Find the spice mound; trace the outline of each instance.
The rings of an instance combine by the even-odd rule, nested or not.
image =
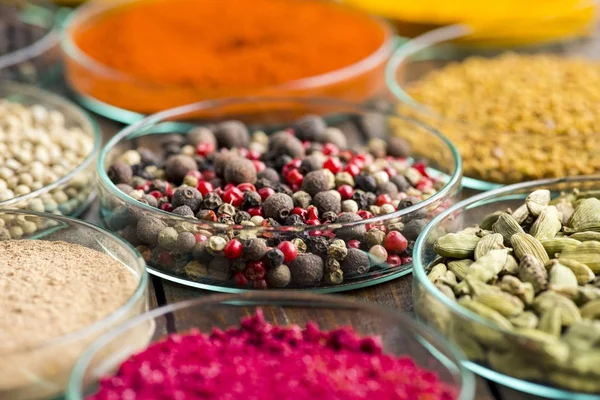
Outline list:
[[[65,176],[81,165],[93,150],[93,140],[91,135],[76,126],[69,126],[66,116],[59,111],[49,109],[41,105],[30,106],[0,99],[0,120],[2,124],[0,130],[0,203],[41,189]],[[71,214],[86,202],[91,191],[92,171],[83,171],[69,182],[35,198],[16,204],[17,208],[26,208],[33,211],[63,214]]]
[[[495,330],[475,322],[457,321],[451,334],[472,360],[486,363],[493,369],[505,374],[527,380],[537,381],[576,391],[600,393],[600,320],[600,213],[600,202],[597,191],[576,191],[561,194],[552,200],[550,190],[540,189],[529,194],[523,204],[513,210],[500,210],[485,217],[478,226],[442,236],[434,243],[434,249],[441,259],[432,265],[427,276],[449,299],[496,325]],[[439,303],[418,308],[427,321],[437,321],[438,326],[453,326]]]
[[[503,184],[544,178],[594,174],[600,172],[600,148],[596,135],[600,128],[600,117],[597,112],[600,105],[600,90],[590,83],[600,80],[600,64],[590,60],[550,55],[523,55],[508,53],[495,58],[474,57],[458,63],[453,63],[429,74],[406,89],[409,95],[433,112],[435,116],[419,115],[438,128],[458,146],[463,159],[465,176]],[[399,106],[402,112],[415,113],[406,106]]]
[[[99,392],[87,399],[98,400],[134,398],[183,398],[200,396],[205,399],[243,398],[266,399],[362,399],[371,397],[404,400],[423,398],[434,400],[450,400],[455,398],[455,390],[442,382],[435,373],[419,368],[411,358],[385,354],[378,337],[360,337],[350,327],[327,332],[319,330],[316,324],[309,322],[304,330],[296,325],[286,327],[272,326],[264,320],[262,312],[258,310],[257,315],[243,320],[239,328],[231,328],[225,331],[215,330],[209,335],[196,330],[185,334],[174,334],[126,360],[114,376],[101,379]]]
[[[402,139],[373,140],[365,147],[349,150],[344,132],[335,127],[328,127],[320,116],[308,115],[296,121],[292,127],[268,136],[262,131],[251,132],[240,121],[226,121],[211,127],[197,127],[185,135],[165,135],[160,153],[141,147],[122,153],[110,166],[106,174],[118,188],[135,200],[179,217],[187,217],[188,222],[135,212],[135,205],[114,202],[105,224],[133,243],[153,267],[194,280],[256,289],[337,285],[349,280],[366,279],[411,262],[412,243],[433,211],[421,209],[399,219],[389,215],[412,206],[435,194],[444,182],[429,177],[424,163],[409,161],[410,149]],[[377,222],[363,222],[374,217],[385,218]]]

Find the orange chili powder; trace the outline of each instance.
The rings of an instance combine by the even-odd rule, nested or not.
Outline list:
[[[366,58],[382,47],[390,34],[379,22],[356,11],[325,1],[303,0],[146,0],[131,3],[89,20],[71,33],[76,45],[88,56],[103,65],[126,74],[134,80],[165,86],[177,86],[198,91],[194,101],[204,100],[197,95],[203,91],[210,96],[229,95],[255,88],[273,87],[304,78],[316,76],[348,66]],[[102,82],[96,82],[85,85],[87,89],[98,92]],[[117,98],[127,93],[112,93],[113,99],[100,99],[109,103],[120,102]],[[143,97],[137,96],[137,101],[148,102]]]

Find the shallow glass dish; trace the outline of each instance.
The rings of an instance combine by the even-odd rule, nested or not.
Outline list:
[[[46,0],[28,0],[15,2],[11,0],[0,0],[0,7],[7,7],[7,9],[14,9],[17,20],[21,23],[17,29],[9,29],[5,27],[0,36],[0,80],[8,80],[41,85],[48,85],[58,77],[60,68],[59,30],[56,24],[57,6]],[[1,17],[8,19],[6,15]]]
[[[50,340],[46,343],[30,350],[0,354],[0,398],[4,399],[19,400],[48,399],[63,393],[71,370],[83,350],[95,339],[117,325],[139,314],[147,311],[148,307],[147,290],[148,276],[145,270],[145,264],[139,253],[127,243],[115,235],[86,222],[50,214],[13,210],[0,210],[0,219],[2,227],[2,240],[11,239],[5,233],[16,231],[34,231],[20,235],[19,239],[54,241],[59,241],[81,245],[107,255],[119,261],[127,271],[134,275],[138,286],[127,301],[108,316],[80,330]],[[30,225],[35,225],[37,229],[29,229]]]
[[[237,236],[251,234],[259,238],[279,241],[309,238],[314,230],[331,237],[340,229],[365,226],[369,224],[388,226],[416,219],[428,219],[450,204],[460,189],[461,161],[457,152],[444,136],[421,124],[393,113],[325,98],[264,98],[256,97],[202,102],[159,113],[123,130],[109,141],[99,156],[98,163],[100,207],[100,221],[106,228],[121,235],[135,245],[141,245],[136,233],[137,221],[144,216],[155,218],[179,229],[210,236],[218,233]],[[330,126],[336,126],[345,133],[350,143],[364,144],[369,137],[384,137],[401,121],[406,121],[410,127],[397,132],[411,144],[418,135],[431,138],[426,147],[414,143],[411,156],[428,164],[430,176],[439,180],[441,188],[433,195],[422,202],[393,213],[351,223],[312,226],[248,227],[229,225],[179,217],[137,201],[117,188],[106,173],[113,160],[127,150],[144,147],[157,152],[160,148],[161,139],[167,134],[175,132],[186,134],[195,126],[235,119],[242,121],[252,130],[261,130],[268,133],[289,127],[294,120],[306,114],[322,115]],[[174,254],[156,246],[141,246],[141,253],[150,253],[147,258],[150,273],[192,287],[225,292],[238,292],[248,289],[238,287],[230,275],[199,268],[192,263],[186,271],[187,264],[193,260],[192,253]],[[367,271],[337,285],[321,285],[304,289],[320,292],[346,291],[387,281],[409,273],[413,266],[408,262],[396,268],[384,263],[372,268],[368,265],[363,266]],[[416,235],[407,239],[416,240]],[[325,261],[326,251],[321,257]]]
[[[542,178],[556,178],[565,176],[594,174],[600,172],[600,145],[593,135],[579,136],[568,134],[547,135],[525,130],[517,133],[503,131],[500,124],[504,122],[489,118],[483,118],[477,123],[443,117],[426,104],[418,101],[409,94],[412,86],[427,76],[468,59],[485,59],[512,54],[542,54],[595,60],[599,59],[597,50],[600,37],[596,34],[574,38],[570,41],[556,42],[533,46],[509,47],[503,45],[485,46],[480,43],[482,37],[493,38],[499,27],[494,25],[479,29],[472,28],[465,25],[452,25],[425,33],[401,46],[392,57],[386,68],[386,78],[389,89],[401,103],[398,108],[400,112],[427,123],[445,133],[459,149],[463,158],[463,185],[468,188],[483,191],[490,190],[507,184]],[[562,167],[555,170],[548,168],[544,175],[531,170],[524,162],[533,156],[545,161],[546,165],[554,165],[557,158],[556,148],[571,148],[574,140],[585,142],[585,150],[578,150],[576,158],[583,161],[571,167]],[[517,159],[504,157],[511,151],[507,143],[522,142],[522,152]],[[529,92],[526,84],[514,83],[523,86],[523,97]],[[592,118],[596,118],[595,110],[591,110]],[[462,112],[459,108],[453,113],[458,114]],[[540,121],[549,126],[553,123]],[[507,78],[507,85],[513,83]]]
[[[86,112],[71,102],[59,96],[32,86],[11,82],[0,82],[0,100],[6,100],[29,106],[34,105],[40,105],[49,110],[55,110],[61,112],[65,118],[65,123],[67,127],[79,128],[83,134],[89,136],[93,143],[92,151],[79,166],[57,180],[37,190],[0,202],[0,209],[17,208],[69,216],[78,216],[87,209],[96,195],[95,161],[101,147],[101,134],[99,128]]]
[[[334,297],[304,293],[255,293],[236,295],[221,295],[181,302],[150,311],[125,323],[104,335],[91,345],[80,358],[71,375],[66,397],[70,400],[79,400],[96,391],[99,377],[114,372],[119,364],[133,354],[143,350],[151,343],[161,340],[168,334],[185,333],[194,328],[209,333],[213,328],[224,329],[237,326],[244,317],[255,314],[257,309],[262,309],[266,322],[283,326],[294,324],[304,327],[307,322],[316,322],[321,330],[331,330],[349,326],[361,336],[374,335],[381,337],[384,352],[412,357],[419,367],[428,369],[437,374],[441,381],[455,387],[457,394],[455,400],[470,400],[474,398],[475,386],[474,376],[461,366],[462,355],[440,337],[404,314],[379,306],[338,297]]]
[[[514,209],[523,203],[526,196],[533,191],[539,189],[549,189],[554,197],[562,191],[568,192],[576,188],[583,190],[596,190],[600,188],[600,176],[542,180],[506,186],[492,191],[480,194],[456,204],[438,215],[423,231],[417,240],[414,251],[413,296],[416,314],[419,320],[431,326],[461,348],[469,360],[465,365],[478,375],[513,389],[545,398],[565,400],[587,400],[598,399],[600,395],[565,390],[542,381],[529,380],[517,378],[510,375],[520,373],[516,365],[507,365],[506,370],[501,372],[490,367],[486,360],[489,354],[505,351],[511,345],[516,353],[531,354],[531,359],[540,359],[539,350],[543,349],[543,343],[520,336],[503,329],[446,297],[427,277],[427,269],[438,257],[433,247],[434,240],[444,233],[457,231],[480,223],[488,213],[509,208]],[[575,383],[579,379],[596,381],[592,375],[580,376],[574,373],[571,378]],[[544,371],[544,377],[556,371]],[[483,344],[484,336],[490,341]],[[500,343],[504,343],[507,347],[501,348]]]
[[[106,117],[126,123],[138,122],[145,115],[171,108],[203,100],[254,95],[269,96],[327,96],[349,101],[364,102],[386,95],[384,72],[385,65],[395,46],[396,40],[392,29],[385,21],[365,15],[365,19],[379,26],[384,39],[378,49],[366,58],[344,68],[323,74],[292,81],[273,87],[241,87],[237,86],[214,88],[189,85],[178,86],[146,81],[106,66],[90,57],[75,44],[74,36],[82,29],[87,28],[97,20],[119,8],[135,5],[139,0],[119,0],[108,2],[92,2],[85,4],[72,14],[66,24],[62,47],[64,53],[66,82],[78,100],[86,107]]]

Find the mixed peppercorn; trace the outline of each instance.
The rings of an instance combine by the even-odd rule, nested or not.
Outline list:
[[[114,207],[105,223],[139,248],[151,266],[196,280],[222,283],[226,281],[241,287],[268,288],[305,287],[340,284],[348,279],[364,278],[366,274],[410,263],[411,244],[427,221],[428,212],[422,209],[410,214],[411,220],[394,218],[393,213],[411,206],[434,194],[441,183],[429,177],[424,163],[410,161],[410,147],[401,138],[374,139],[358,151],[349,150],[344,133],[336,127],[328,127],[321,117],[308,115],[295,122],[291,128],[268,135],[261,131],[250,132],[240,121],[227,121],[215,125],[198,127],[184,135],[176,134],[164,135],[157,152],[141,147],[124,152],[108,167],[108,176],[121,191],[144,204],[188,219],[176,219],[132,209],[124,203]],[[367,220],[376,216],[389,215],[385,222]]]

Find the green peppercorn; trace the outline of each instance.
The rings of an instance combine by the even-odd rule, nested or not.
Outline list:
[[[190,261],[184,268],[184,272],[189,278],[197,280],[204,278],[208,275],[208,266],[198,261]]]
[[[167,227],[160,231],[158,238],[158,242],[159,246],[165,249],[170,250],[174,249],[179,235],[175,229],[171,227]]]
[[[324,278],[325,283],[334,285],[338,285],[342,283],[344,278],[344,274],[342,270],[338,269],[336,270],[329,271],[325,273]]]
[[[376,228],[371,228],[370,230],[365,233],[364,238],[365,243],[370,247],[382,244],[385,238],[386,234],[386,233],[375,227]]]
[[[329,257],[329,258],[326,259],[325,266],[325,270],[326,272],[330,272],[335,270],[339,270],[341,267],[340,262],[334,258]]]
[[[234,216],[236,213],[236,209],[233,205],[226,203],[219,206],[217,213],[221,215],[224,214],[226,214],[230,216]]]
[[[221,236],[217,235],[212,235],[208,240],[207,250],[211,253],[213,254],[217,254],[222,253],[227,243],[227,239]]]
[[[295,207],[299,207],[305,209],[309,208],[308,207],[311,203],[312,198],[307,192],[303,191],[299,191],[294,193],[292,197],[294,204]]]
[[[339,261],[343,260],[346,257],[347,253],[347,249],[345,241],[340,239],[336,239],[329,245],[328,249],[328,253],[330,257]]]
[[[355,185],[354,179],[352,175],[347,172],[343,171],[338,173],[335,176],[335,184],[336,188],[338,188],[343,185],[348,185],[352,187],[356,186]]]
[[[283,264],[278,266],[267,271],[266,278],[269,286],[275,288],[282,288],[287,287],[291,280],[291,273],[289,267]]]
[[[298,238],[295,238],[290,241],[295,245],[295,246],[298,251],[299,254],[306,253],[307,249],[307,245],[306,244],[302,239]]]
[[[183,181],[183,185],[184,185],[192,187],[197,187],[198,185],[198,178],[192,175],[186,175]]]
[[[345,276],[349,277],[359,275],[366,273],[369,269],[370,265],[370,261],[367,253],[358,249],[352,248],[348,248],[347,256],[344,259],[341,264],[341,268]]]

